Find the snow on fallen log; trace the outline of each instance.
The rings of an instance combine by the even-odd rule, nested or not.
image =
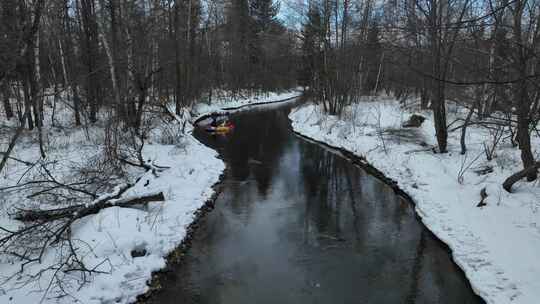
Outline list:
[[[530,174],[536,172],[540,167],[540,162],[536,162],[535,164],[516,173],[508,177],[503,183],[503,188],[508,192],[512,192],[511,190],[513,185],[520,180],[526,177]]]
[[[73,218],[77,219],[92,214],[97,214],[100,210],[111,207],[129,207],[156,201],[164,201],[165,199],[162,192],[149,193],[121,198],[121,196],[133,185],[124,184],[116,187],[113,192],[102,195],[95,200],[89,203],[61,208],[45,210],[22,210],[14,217],[18,220],[26,222],[37,221],[47,221],[58,220],[62,218]]]
[[[41,263],[47,249],[52,248],[65,248],[66,253],[58,265],[46,268],[50,270],[57,267],[66,273],[76,271],[86,275],[101,272],[94,267],[87,267],[83,257],[81,257],[79,247],[75,245],[72,236],[72,226],[76,221],[89,215],[96,214],[102,210],[112,207],[130,207],[151,202],[165,200],[162,192],[151,193],[122,197],[125,192],[132,186],[128,184],[115,187],[113,192],[102,195],[90,203],[62,208],[46,210],[21,210],[15,218],[25,223],[14,231],[0,226],[0,253],[15,257],[23,261],[18,274],[24,274],[26,266],[35,263]]]

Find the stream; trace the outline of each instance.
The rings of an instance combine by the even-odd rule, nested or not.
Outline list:
[[[432,303],[484,303],[473,291],[461,270],[453,263],[448,249],[417,218],[412,204],[394,193],[387,185],[329,150],[300,138],[292,132],[287,115],[294,105],[290,103],[282,106],[274,106],[233,114],[230,119],[237,125],[235,131],[227,136],[213,136],[202,131],[196,132],[197,138],[210,147],[217,149],[229,168],[223,183],[223,190],[215,202],[215,209],[202,219],[184,259],[175,270],[165,275],[161,290],[150,299],[152,303]]]

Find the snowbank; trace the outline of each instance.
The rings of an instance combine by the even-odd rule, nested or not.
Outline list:
[[[478,127],[469,127],[467,139],[467,155],[460,155],[459,130],[449,135],[449,153],[442,155],[433,153],[430,148],[435,142],[432,114],[409,107],[405,109],[396,101],[390,98],[377,98],[377,100],[370,99],[346,109],[341,118],[323,114],[321,107],[311,104],[293,110],[289,116],[294,130],[302,135],[338,148],[342,148],[362,157],[393,180],[415,200],[417,212],[426,226],[451,248],[454,260],[464,271],[476,293],[490,303],[538,303],[540,296],[540,265],[537,261],[540,253],[540,189],[537,184],[521,182],[514,186],[515,193],[510,194],[503,190],[501,185],[505,178],[521,168],[519,149],[511,147],[507,139],[503,139],[493,160],[488,162],[484,153],[483,143],[490,144],[492,135],[489,130]],[[402,124],[413,113],[419,113],[428,118],[419,129],[401,128]],[[449,110],[451,122],[457,116],[465,117],[464,110],[451,104]],[[480,190],[485,187],[488,195],[485,208],[476,207],[480,200]],[[493,172],[486,174],[474,172],[483,170],[485,165],[493,167]],[[540,140],[534,137],[533,146],[538,147]]]
[[[250,95],[250,94],[234,96],[229,96],[229,94],[225,94],[221,96],[216,96],[209,102],[202,102],[196,105],[193,110],[194,121],[196,121],[207,114],[215,112],[233,112],[237,110],[251,106],[273,103],[291,100],[300,96],[303,92],[301,88],[294,89],[282,92],[271,92],[258,95]]]
[[[0,256],[0,303],[71,303],[78,301],[85,303],[133,303],[137,296],[147,291],[152,272],[164,268],[167,256],[186,238],[186,228],[196,219],[196,213],[214,193],[213,186],[218,182],[225,167],[215,151],[203,145],[187,133],[179,144],[169,145],[156,141],[146,144],[143,151],[144,159],[150,159],[157,165],[171,167],[159,173],[157,177],[150,172],[145,173],[124,196],[163,192],[165,202],[153,202],[139,209],[114,207],[101,210],[98,214],[87,216],[73,224],[72,235],[86,266],[104,272],[83,278],[88,281],[82,284],[82,278],[74,273],[64,273],[60,276],[64,279],[61,285],[53,279],[61,256],[64,252],[59,247],[47,250],[41,262],[27,265],[23,274],[18,274],[22,264],[21,260],[6,256]],[[92,159],[101,150],[99,137],[102,132],[99,128],[52,129],[48,137],[51,142],[46,161],[57,161],[53,171],[58,179],[69,176],[72,166]],[[14,228],[21,224],[7,215],[16,208],[26,206],[28,192],[18,191],[2,197],[0,201],[0,226]],[[40,158],[35,139],[26,134],[12,156],[32,162]],[[6,171],[0,178],[0,187],[14,184],[27,168],[18,162],[10,162]],[[113,183],[117,178],[113,172],[109,178]],[[133,249],[143,256],[132,257]]]

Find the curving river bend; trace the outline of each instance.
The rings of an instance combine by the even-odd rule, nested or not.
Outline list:
[[[167,275],[162,290],[152,297],[152,303],[259,303],[484,303],[474,293],[462,273],[452,261],[447,248],[428,231],[415,216],[413,205],[395,194],[388,186],[349,162],[324,148],[297,137],[290,129],[288,114],[292,106],[288,105],[239,113],[231,116],[237,127],[234,133],[224,137],[216,137],[200,132],[196,136],[204,143],[218,150],[229,166],[222,193],[217,197],[215,209],[202,219],[186,257],[177,270]]]

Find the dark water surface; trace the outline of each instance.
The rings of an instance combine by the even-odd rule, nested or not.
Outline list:
[[[446,248],[427,231],[415,216],[413,206],[399,197],[386,185],[340,157],[319,146],[298,138],[291,132],[288,117],[290,106],[246,112],[231,117],[237,126],[234,133],[224,137],[213,137],[199,132],[198,137],[206,144],[218,150],[230,167],[223,190],[216,202],[216,208],[203,219],[184,262],[163,283],[163,289],[152,300],[157,303],[399,303],[483,303],[472,291],[463,275],[452,261]]]

